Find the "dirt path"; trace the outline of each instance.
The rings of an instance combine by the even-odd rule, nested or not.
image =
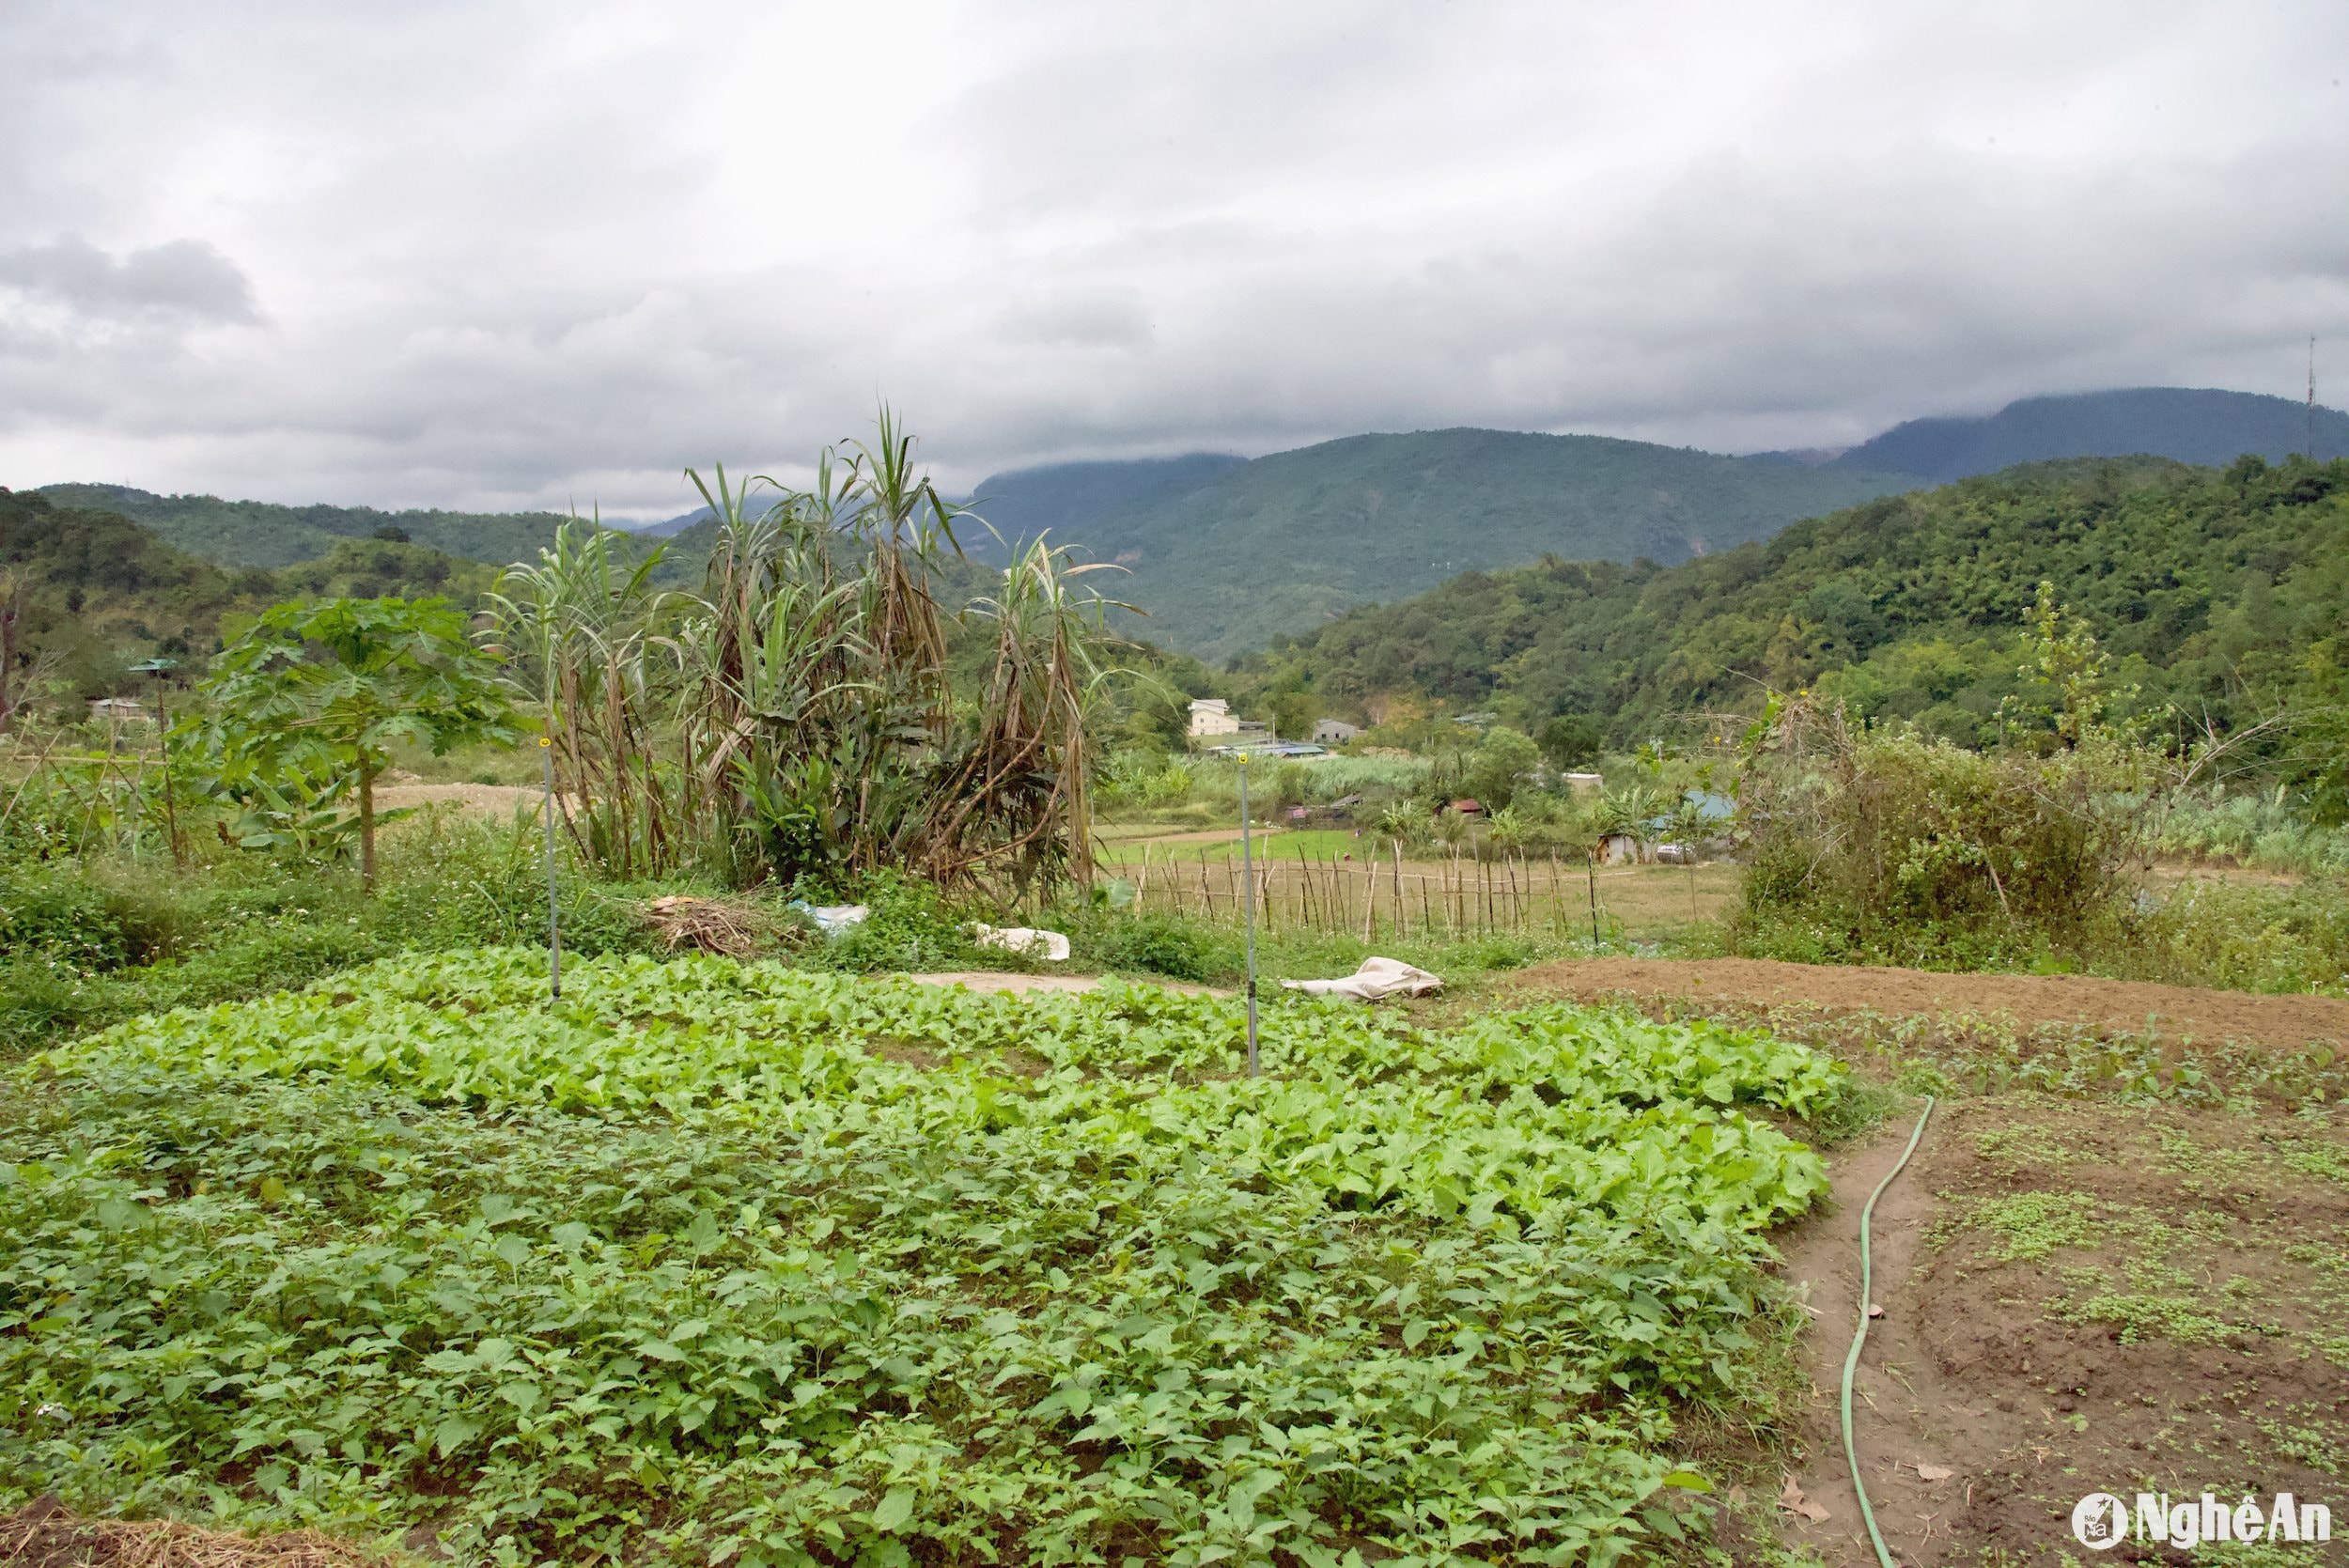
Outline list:
[[[1200,830],[1117,838],[1110,841],[1121,846],[1180,845],[1197,845],[1238,842],[1242,835],[1238,828]],[[1249,831],[1259,841],[1276,837],[1282,830],[1273,824],[1253,826]]]
[[[1921,1341],[1911,1285],[1921,1237],[1937,1215],[1936,1200],[1922,1180],[1921,1153],[1878,1203],[1872,1224],[1874,1294],[1886,1314],[1873,1321],[1855,1387],[1855,1436],[1877,1523],[1896,1559],[1909,1562],[1930,1555],[1924,1544],[1948,1537],[1951,1519],[1969,1497],[1968,1466],[1999,1450],[1999,1435],[1983,1430],[1983,1413],[1968,1407],[1964,1390],[1947,1385]],[[1828,1568],[1875,1568],[1843,1446],[1838,1401],[1843,1364],[1857,1323],[1860,1272],[1858,1227],[1868,1196],[1898,1159],[1915,1122],[1913,1111],[1833,1164],[1831,1205],[1804,1221],[1781,1240],[1785,1272],[1813,1315],[1805,1338],[1804,1364],[1812,1385],[1803,1435],[1808,1460],[1793,1477],[1803,1502],[1825,1517],[1785,1510],[1789,1537],[1816,1551]],[[1925,1471],[1949,1473],[1929,1483]]]
[[[378,787],[375,798],[378,807],[385,810],[441,803],[451,803],[501,817],[511,816],[518,808],[535,815],[545,792],[538,787],[462,783],[459,784],[402,784]]]
[[[2235,1040],[2286,1048],[2349,1041],[2349,999],[2309,996],[2272,996],[2074,976],[1943,973],[1906,969],[1804,965],[1755,959],[1679,960],[1606,958],[1559,961],[1521,970],[1509,987],[1588,999],[1616,996],[1681,998],[1758,1007],[1808,1006],[1830,1012],[1866,1011],[1887,1016],[1950,1015],[2005,1016],[2023,1028],[2057,1021],[2115,1033],[2155,1032],[2204,1041]]]
[[[941,986],[962,985],[974,991],[1022,994],[1041,992],[1078,993],[1098,988],[1102,976],[1040,974],[1002,971],[936,971],[904,976],[920,984]],[[1143,982],[1156,988],[1187,995],[1228,996],[1235,993],[1213,987],[1168,980],[1153,979]]]

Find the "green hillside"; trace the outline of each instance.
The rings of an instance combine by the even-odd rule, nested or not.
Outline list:
[[[228,569],[162,541],[148,527],[112,511],[55,505],[49,493],[0,491],[0,596],[13,589],[18,609],[15,641],[18,675],[39,668],[72,695],[96,696],[129,689],[128,665],[157,655],[196,662],[218,647],[224,618],[289,598],[445,595],[465,603],[478,598],[495,573],[490,567],[418,545],[371,539],[338,539],[321,558],[275,572],[255,567]]]
[[[1194,453],[1176,458],[1064,463],[1006,472],[989,476],[979,485],[967,504],[992,530],[975,528],[964,542],[973,554],[989,559],[1003,559],[1006,548],[1048,533],[1056,542],[1082,536],[1111,517],[1171,501],[1197,489],[1247,460],[1230,454]]]
[[[496,567],[530,557],[551,541],[564,516],[549,512],[474,513],[428,510],[387,512],[369,507],[298,506],[194,495],[163,496],[125,486],[58,483],[39,490],[59,506],[103,510],[128,517],[150,529],[163,543],[226,566],[283,567],[325,556],[341,539],[369,539],[394,529],[412,543]]]
[[[1458,429],[1354,437],[1248,461],[1167,501],[1066,520],[1053,536],[1130,571],[1103,590],[1149,613],[1138,631],[1163,644],[1219,660],[1315,627],[1350,606],[1429,587],[1464,569],[1514,566],[1548,553],[1591,559],[1677,561],[1767,536],[1795,520],[1906,487],[1908,480],[1601,438]]]
[[[2140,705],[2167,703],[2228,722],[2327,682],[2349,653],[2349,461],[2274,466],[2248,456],[2223,472],[2148,459],[2053,463],[1879,500],[1792,526],[1773,538],[1670,567],[1549,559],[1514,570],[1463,575],[1430,592],[1387,606],[1360,608],[1250,662],[1260,692],[1304,691],[1324,710],[1360,717],[1377,696],[1404,695],[1499,711],[1529,724],[1557,714],[1587,715],[1622,744],[1687,711],[1755,708],[1765,689],[1819,688],[1844,696],[1863,716],[1907,719],[1968,743],[1996,736],[1999,699],[2017,689],[2017,628],[2041,579],[2091,621]]]
[[[2155,386],[2020,399],[1986,417],[1912,419],[1842,455],[1832,466],[1870,472],[1893,472],[1942,481],[1993,473],[2019,464],[2080,457],[2153,456],[2219,467],[2248,452],[2277,462],[2312,448],[2320,459],[2349,455],[2349,414],[2277,396],[2208,389]]]

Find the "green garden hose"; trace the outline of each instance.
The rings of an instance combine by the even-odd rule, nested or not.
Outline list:
[[[1877,1185],[1862,1211],[1859,1227],[1861,1275],[1857,1330],[1843,1366],[1841,1392],[1842,1433],[1847,1462],[1859,1510],[1881,1568],[1898,1568],[1877,1527],[1857,1458],[1852,1412],[1854,1377],[1867,1334],[1873,1293],[1869,1225],[1877,1201],[1907,1164],[1921,1141],[1935,1102],[1928,1094],[1919,1121],[1899,1160]]]

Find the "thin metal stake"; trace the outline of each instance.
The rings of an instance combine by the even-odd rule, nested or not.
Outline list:
[[[551,737],[541,737],[539,742],[544,767],[545,797],[542,812],[544,819],[549,955],[552,1001],[560,999],[560,957],[554,812],[555,784]]]
[[[1243,870],[1247,887],[1244,908],[1246,964],[1247,1033],[1248,1076],[1259,1076],[1256,964],[1255,960],[1252,856],[1248,797],[1248,757],[1245,752],[1238,753],[1239,803],[1242,821]]]

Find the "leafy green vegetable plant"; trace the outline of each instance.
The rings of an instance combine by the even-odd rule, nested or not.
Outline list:
[[[1749,1109],[1809,1113],[1843,1092],[1840,1066],[1766,1034],[1545,1005],[1439,1032],[1343,1003],[1285,1000],[1268,1008],[1262,1079],[1244,1078],[1238,1004],[1135,986],[1018,998],[713,960],[593,959],[551,1004],[527,950],[394,959],[256,1002],[142,1018],[48,1054],[0,1090],[0,1490],[390,1530],[429,1518],[459,1554],[518,1560],[611,1556],[768,1564],[936,1560],[1217,1562],[1607,1562],[1687,1525],[1658,1493],[1693,1483],[1671,1453],[1674,1403],[1734,1398],[1751,1379],[1769,1225],[1825,1190],[1819,1159]]]

